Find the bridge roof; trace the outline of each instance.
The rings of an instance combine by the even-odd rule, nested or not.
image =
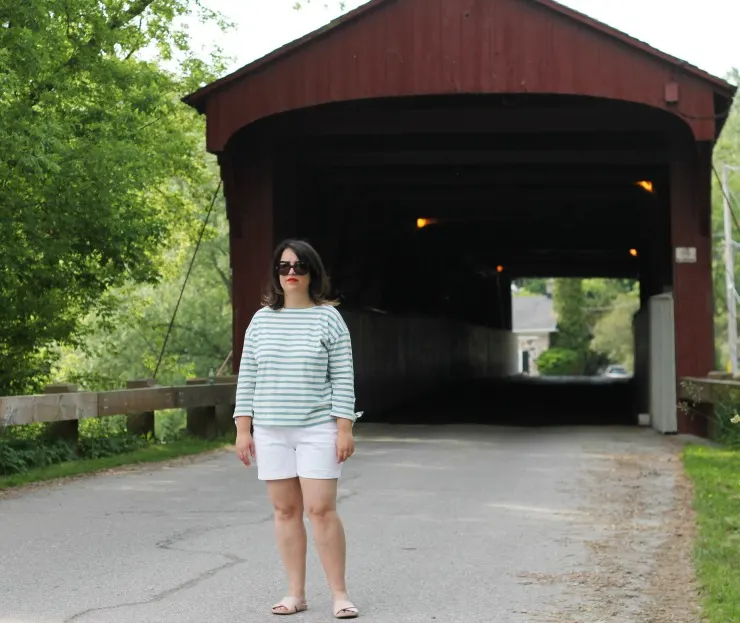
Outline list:
[[[616,29],[551,0],[489,0],[485,3],[469,0],[371,0],[355,10],[184,97],[183,101],[209,116],[209,149],[219,151],[234,131],[258,119],[277,113],[332,102],[384,97],[454,93],[565,93],[632,101],[669,110],[690,123],[698,140],[715,138],[728,112],[737,87],[684,61],[664,53]]]
[[[186,96],[183,101],[205,113],[205,102],[209,94],[242,77],[246,76],[283,57],[300,50],[325,36],[333,30],[357,21],[383,5],[390,4],[404,0],[369,0],[367,3],[343,15],[324,26],[282,46],[262,57]],[[725,80],[709,73],[681,59],[663,52],[638,39],[595,19],[552,0],[516,0],[535,3],[599,33],[604,36],[628,45],[650,57],[660,60],[696,77],[719,90],[731,98],[737,88]]]

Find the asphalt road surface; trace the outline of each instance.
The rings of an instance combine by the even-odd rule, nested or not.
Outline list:
[[[677,528],[686,523],[678,443],[646,429],[596,428],[521,429],[486,427],[398,427],[358,423],[357,452],[346,466],[338,504],[348,537],[348,579],[350,592],[364,621],[381,623],[530,622],[692,621],[691,575],[685,552],[690,551],[690,531]],[[0,623],[258,623],[278,620],[269,607],[284,594],[283,574],[273,538],[272,515],[263,484],[228,451],[161,466],[148,466],[24,490],[0,498]],[[309,536],[308,611],[286,619],[297,622],[334,621],[323,574]],[[674,595],[671,607],[657,583],[677,583],[683,602]]]

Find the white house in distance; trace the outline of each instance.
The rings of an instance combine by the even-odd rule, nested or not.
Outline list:
[[[556,330],[557,321],[551,296],[545,295],[528,295],[522,296],[512,293],[512,309],[513,331],[518,336],[519,372],[529,374],[530,376],[537,375],[536,360],[543,351],[549,349],[551,336]]]

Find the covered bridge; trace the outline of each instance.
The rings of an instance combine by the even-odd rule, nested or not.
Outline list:
[[[629,422],[648,410],[660,431],[690,428],[675,410],[676,377],[705,375],[714,368],[710,217],[711,154],[735,95],[732,85],[550,0],[373,0],[324,27],[189,95],[185,101],[207,116],[207,148],[219,157],[229,218],[234,289],[234,355],[238,363],[245,328],[259,305],[274,245],[287,235],[309,239],[325,258],[354,337],[359,406],[369,413],[392,407],[438,388],[482,378],[505,377],[518,369],[516,341],[512,333],[510,279],[526,276],[590,276],[640,279],[643,307],[636,321],[637,380],[622,387],[621,402],[607,399]],[[505,392],[489,393],[475,416],[488,421],[500,409]],[[593,418],[603,417],[593,403],[581,407]],[[573,390],[568,397],[576,407],[583,394]],[[515,396],[533,396],[516,383]]]

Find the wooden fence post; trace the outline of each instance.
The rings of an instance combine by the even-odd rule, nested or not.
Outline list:
[[[234,404],[228,405],[218,405],[215,412],[216,428],[218,435],[222,436],[231,433],[235,431],[235,426],[233,416],[235,408]],[[224,376],[216,377],[215,384],[223,384],[236,383],[237,379],[236,375]]]
[[[218,405],[210,407],[201,407],[189,409],[187,413],[187,429],[190,433],[200,437],[209,438],[226,435],[235,430],[233,416],[235,405]],[[236,382],[236,375],[218,376],[213,379],[213,384],[228,384]],[[210,383],[208,378],[193,378],[186,381],[186,385],[204,385]]]
[[[212,439],[217,436],[216,417],[216,410],[215,406],[207,406],[203,407],[194,407],[186,410],[186,430],[192,435],[202,439]],[[203,385],[208,383],[208,379],[198,378],[186,379],[186,385]]]
[[[56,440],[63,440],[75,444],[77,443],[79,434],[79,420],[68,420],[53,422],[50,423],[45,434],[51,439]],[[48,385],[44,388],[44,394],[74,393],[78,391],[77,385],[66,383],[59,383]]]
[[[149,433],[155,435],[155,414],[153,410],[148,412],[134,413],[128,414],[126,417],[128,433],[135,436],[142,436],[146,437]],[[139,379],[126,382],[126,389],[132,389],[143,388],[156,386],[154,379]]]

